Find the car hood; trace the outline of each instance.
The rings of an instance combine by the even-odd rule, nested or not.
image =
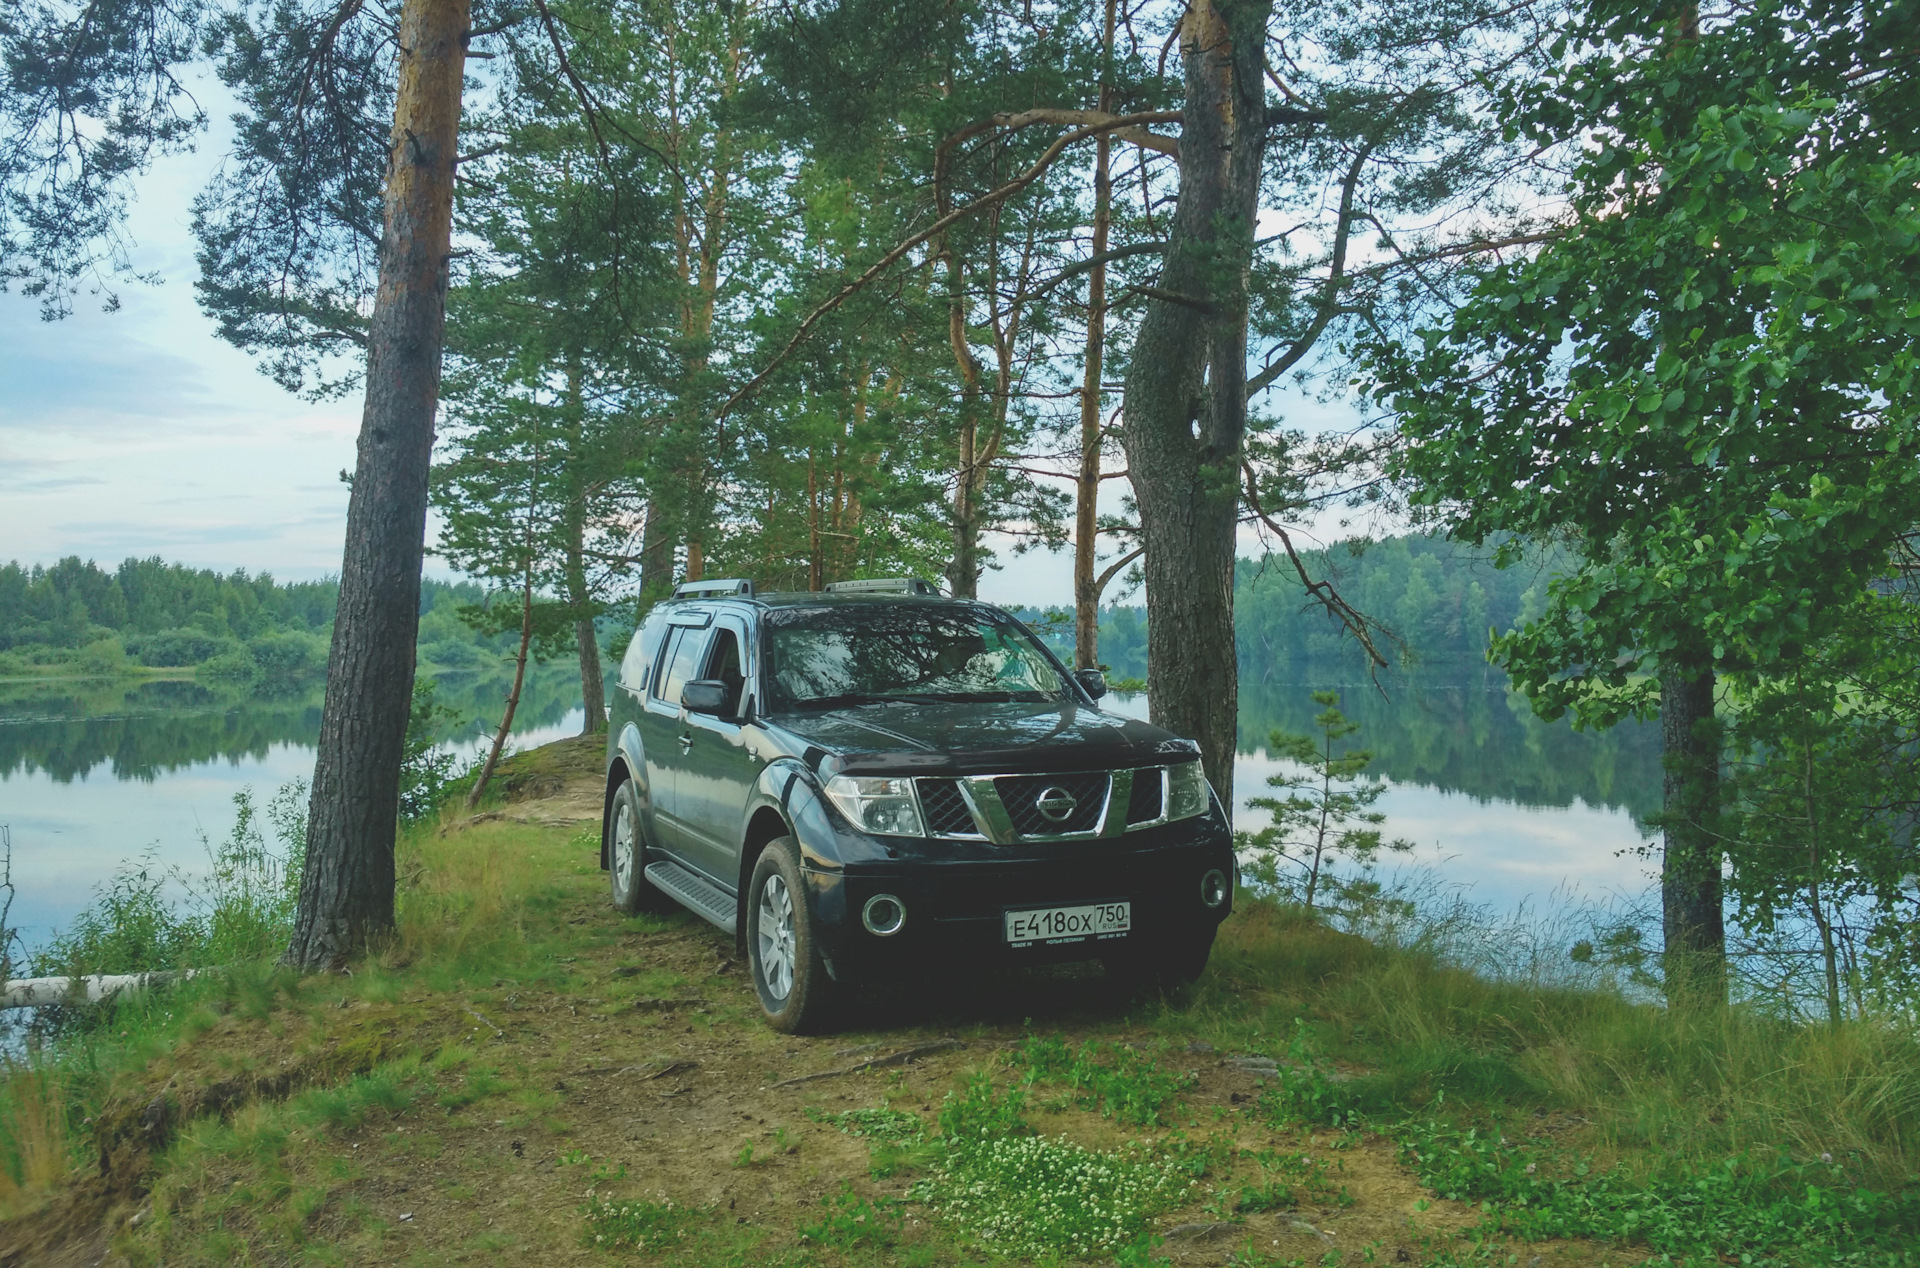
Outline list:
[[[1198,752],[1195,745],[1149,723],[1077,704],[927,704],[897,703],[838,710],[818,715],[790,714],[769,721],[804,745],[810,766],[827,761],[837,772],[984,773],[1097,770],[1189,759]]]

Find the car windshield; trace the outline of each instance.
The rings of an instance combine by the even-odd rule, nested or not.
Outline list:
[[[766,614],[771,705],[775,711],[816,709],[875,702],[1065,702],[1073,696],[1051,659],[1017,623],[985,610],[862,603],[848,606],[776,610]]]

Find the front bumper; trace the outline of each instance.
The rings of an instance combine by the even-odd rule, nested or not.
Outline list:
[[[1231,881],[1236,872],[1230,831],[1215,813],[1110,839],[1007,847],[937,840],[905,842],[889,837],[891,858],[872,859],[834,869],[807,869],[809,905],[835,978],[858,980],[884,976],[935,957],[965,956],[968,964],[1050,963],[1091,958],[1120,950],[1148,952],[1162,940],[1190,937],[1217,925],[1232,910],[1231,885],[1225,903],[1209,908],[1203,898],[1203,877],[1217,869]],[[1131,903],[1130,931],[1119,938],[1010,947],[1005,938],[1004,913],[1014,909],[1123,901]],[[861,912],[869,898],[891,894],[905,906],[905,920],[897,932],[881,937],[862,927]]]

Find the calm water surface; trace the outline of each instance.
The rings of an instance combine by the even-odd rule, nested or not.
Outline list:
[[[151,854],[157,867],[195,873],[206,863],[202,837],[221,839],[233,826],[233,793],[249,787],[263,803],[282,783],[310,777],[320,712],[318,694],[292,699],[234,698],[187,683],[161,682],[134,687],[70,684],[0,687],[0,823],[10,830],[16,890],[11,921],[31,947],[71,919],[122,862]],[[1634,851],[1645,837],[1635,818],[1658,807],[1660,772],[1656,732],[1629,724],[1599,737],[1540,722],[1493,677],[1477,673],[1392,686],[1387,697],[1366,683],[1342,686],[1342,706],[1363,728],[1356,740],[1376,753],[1373,769],[1389,786],[1376,807],[1387,814],[1386,833],[1416,842],[1411,862],[1468,889],[1473,899],[1505,910],[1572,892],[1595,899],[1644,892],[1651,874]],[[1278,680],[1250,681],[1242,695],[1236,800],[1260,795],[1281,764],[1268,756],[1266,737],[1275,729],[1307,733],[1318,710],[1309,693],[1335,682]],[[576,678],[555,667],[533,676],[517,716],[516,747],[527,747],[580,731]],[[495,678],[464,675],[441,679],[439,697],[470,718],[496,719],[506,683]],[[1145,717],[1145,697],[1109,697],[1113,710]],[[478,727],[444,737],[451,746],[470,748]],[[1257,827],[1262,817],[1242,805],[1238,826]]]

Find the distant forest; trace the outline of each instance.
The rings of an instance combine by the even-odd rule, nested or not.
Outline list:
[[[1541,552],[1505,571],[1493,567],[1490,549],[1477,549],[1440,536],[1412,535],[1340,544],[1302,556],[1314,577],[1331,579],[1346,599],[1395,635],[1399,667],[1406,670],[1484,668],[1490,629],[1508,629],[1520,618],[1539,611],[1546,581],[1559,563],[1555,552]],[[1364,656],[1345,629],[1305,593],[1293,568],[1283,555],[1238,561],[1235,600],[1237,646],[1243,688],[1310,665],[1316,673],[1363,669]],[[1117,682],[1145,678],[1148,626],[1143,606],[1113,606],[1101,609],[1099,660]],[[1072,652],[1071,612],[1066,609],[1026,609],[1018,612],[1064,656]]]
[[[158,558],[128,559],[111,571],[71,556],[50,567],[0,564],[0,677],[75,674],[105,676],[134,669],[194,669],[198,678],[252,684],[268,691],[308,686],[324,676],[338,589],[335,579],[281,583],[268,574],[222,573],[167,563]],[[513,649],[510,635],[482,635],[460,618],[460,611],[486,602],[486,589],[471,581],[447,582],[428,578],[423,582],[419,642],[421,658],[429,668],[466,669]]]
[[[0,676],[71,672],[106,674],[135,666],[159,669],[195,667],[203,676],[257,681],[261,686],[302,685],[323,676],[338,588],[334,579],[281,583],[268,574],[222,573],[149,559],[128,559],[111,572],[72,556],[51,567],[0,564]],[[1436,536],[1404,536],[1338,545],[1308,555],[1310,571],[1333,580],[1348,599],[1401,638],[1405,667],[1483,666],[1489,632],[1536,610],[1551,558],[1504,570],[1493,568],[1488,553]],[[1360,667],[1359,652],[1341,626],[1306,596],[1284,557],[1240,560],[1235,597],[1242,678],[1256,683],[1308,663],[1320,670]],[[480,635],[459,614],[486,602],[487,592],[477,582],[424,581],[419,642],[422,661],[430,667],[459,670],[512,651],[510,634]],[[1114,605],[1101,610],[1100,660],[1118,682],[1145,678],[1148,633],[1144,607]],[[1072,652],[1071,611],[1028,607],[1015,610],[1069,660]],[[603,645],[617,654],[624,621],[603,620]]]

